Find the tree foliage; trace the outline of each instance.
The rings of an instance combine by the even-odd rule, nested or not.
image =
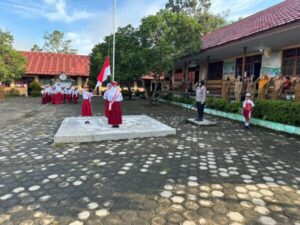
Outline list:
[[[26,58],[19,52],[13,49],[13,37],[10,32],[6,31],[4,31],[0,29],[0,81],[3,82],[8,82],[12,80],[20,78],[24,73],[25,72],[26,64]]]
[[[77,50],[76,49],[72,49],[71,44],[71,40],[65,40],[64,37],[64,33],[57,30],[55,30],[51,33],[45,32],[44,36],[43,37],[44,41],[43,50],[47,52],[61,53],[76,54]]]
[[[209,0],[169,0],[169,1],[166,5],[166,10],[177,13],[183,13],[197,20],[203,27],[203,34],[205,34],[209,32],[211,32],[224,26],[227,25],[226,18],[228,16],[228,12],[223,12],[219,14],[213,14],[209,12],[209,10],[211,6],[211,1]]]
[[[41,48],[36,44],[34,44],[34,45],[31,49],[32,52],[41,52],[44,50]]]

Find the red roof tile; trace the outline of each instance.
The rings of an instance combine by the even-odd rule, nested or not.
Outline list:
[[[26,70],[26,75],[41,75],[54,76],[58,75],[62,72],[66,73],[69,76],[82,76],[89,77],[89,67],[90,63],[89,56],[70,54],[46,53],[48,52],[28,52],[26,51],[21,53],[27,58],[28,62]]]
[[[248,17],[216,31],[203,36],[202,41],[202,50],[214,47],[221,45],[244,38],[260,32],[264,31],[290,23],[300,19],[300,0],[286,0],[286,1]]]

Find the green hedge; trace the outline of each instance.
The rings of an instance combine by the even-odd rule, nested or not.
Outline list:
[[[253,115],[254,118],[266,120],[274,122],[281,123],[289,125],[300,126],[300,103],[288,101],[276,100],[262,100],[260,101],[256,101],[254,110]],[[228,102],[222,99],[218,98],[208,97],[206,103],[206,107],[212,109],[230,113],[242,113],[242,102]],[[195,105],[195,100],[189,96],[175,97],[171,94],[166,94],[162,98],[168,101],[173,101],[182,103],[186,104]]]
[[[183,96],[177,97],[170,93],[168,94],[162,96],[161,95],[162,99],[169,101],[180,102],[180,103],[189,104],[194,106],[195,104],[195,99],[188,96]]]
[[[276,100],[261,100],[263,101],[259,101],[255,102],[255,106],[253,115],[255,118],[259,118],[265,120],[291,125],[300,126],[300,103],[288,101]]]

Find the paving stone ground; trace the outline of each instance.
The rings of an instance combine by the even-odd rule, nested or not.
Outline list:
[[[151,106],[145,101],[141,100],[124,101],[124,114],[145,114],[151,116],[168,125],[177,129],[177,135],[165,138],[154,138],[82,144],[72,144],[57,146],[52,145],[53,137],[64,117],[80,115],[80,105],[40,106],[38,99],[16,99],[17,104],[11,99],[6,104],[0,103],[0,182],[0,224],[41,225],[47,224],[100,225],[126,224],[131,225],[174,225],[215,224],[219,225],[262,224],[269,224],[300,225],[300,138],[285,135],[256,127],[244,131],[242,124],[218,118],[210,118],[218,122],[218,126],[206,127],[198,127],[185,123],[186,119],[195,116],[193,112],[169,105]],[[103,112],[103,102],[95,98],[92,105],[96,116]],[[16,112],[2,114],[9,108],[16,108]],[[24,108],[32,108],[33,114],[25,110],[21,113]]]

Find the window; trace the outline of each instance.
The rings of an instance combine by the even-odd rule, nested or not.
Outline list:
[[[183,81],[184,79],[184,75],[182,70],[177,70],[176,69],[175,74],[174,80],[177,81]]]
[[[223,60],[222,62],[210,63],[208,67],[208,80],[218,80],[222,79],[223,73]]]
[[[256,75],[256,77],[260,75],[258,74],[254,74],[257,73],[255,66],[257,65],[261,65],[262,57],[261,55],[255,55],[253,56],[248,56],[246,59],[245,72],[247,72],[247,76]],[[239,58],[237,59],[236,60],[236,76],[242,76],[242,70],[243,62],[243,58]]]
[[[188,81],[194,82],[195,80],[195,71],[189,71],[188,77]]]
[[[15,83],[15,87],[21,88],[19,87],[25,87],[26,82],[25,82],[22,80],[15,80],[14,85]]]
[[[283,53],[283,60],[282,71],[283,75],[287,76],[300,75],[300,48],[295,48],[293,49],[284,50]]]

